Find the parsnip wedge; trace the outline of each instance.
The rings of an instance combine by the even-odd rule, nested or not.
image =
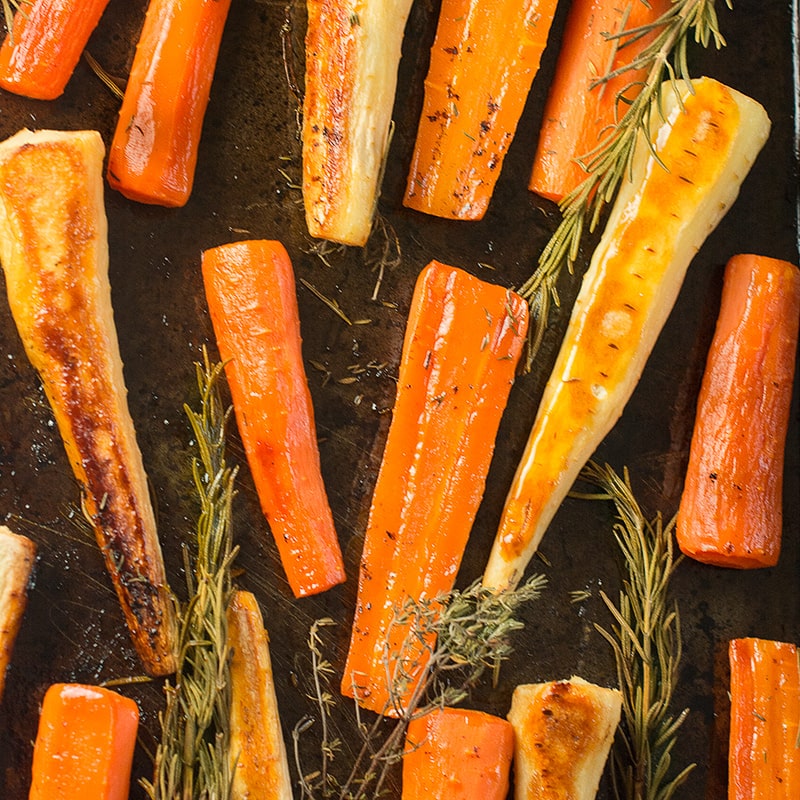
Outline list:
[[[637,146],[631,178],[622,185],[602,237],[583,280],[557,360],[547,384],[526,448],[509,493],[482,583],[498,591],[517,584],[551,520],[584,464],[619,418],[638,381],[655,342],[673,306],[691,259],[737,197],[739,188],[767,137],[771,123],[759,103],[713,80],[704,77],[693,82],[693,93],[683,84],[679,101],[670,85],[664,86],[664,119],[656,113],[651,136],[655,154],[641,136]]]
[[[76,478],[82,487],[84,511],[93,528],[120,601],[135,646],[146,670],[155,676],[175,671],[174,649],[176,640],[175,610],[167,582],[143,465],[128,407],[108,281],[107,225],[103,201],[103,144],[98,132],[22,131],[0,144],[0,257],[5,274],[10,308],[29,360],[40,375]]]
[[[278,710],[267,636],[260,610],[254,595],[245,591],[235,591],[227,612],[231,657],[230,664],[231,684],[230,749],[232,781],[231,800],[256,800],[263,797],[272,800],[292,800],[292,785]]]
[[[412,0],[308,0],[308,22],[306,38],[306,67],[302,138],[303,194],[308,231],[312,236],[350,245],[363,246],[368,239],[372,225],[389,137],[403,34]]]
[[[515,771],[514,800],[537,800],[541,798],[569,798],[573,800],[591,800],[595,798],[604,767],[621,714],[622,696],[618,690],[598,686],[574,676],[567,681],[520,685],[514,691],[508,719],[514,729],[515,741],[514,767]]]

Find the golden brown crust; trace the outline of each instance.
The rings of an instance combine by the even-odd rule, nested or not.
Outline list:
[[[175,621],[144,470],[128,408],[114,323],[107,274],[106,224],[102,198],[103,145],[97,133],[23,132],[0,145],[0,248],[12,313],[30,361],[40,375],[75,474],[83,490],[83,508],[92,525],[117,592],[133,641],[147,671],[156,676],[174,671]]]

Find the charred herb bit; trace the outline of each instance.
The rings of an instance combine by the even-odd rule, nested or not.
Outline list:
[[[455,590],[430,600],[418,602],[411,600],[397,613],[396,624],[408,632],[399,657],[386,658],[387,678],[392,686],[390,705],[401,710],[387,734],[385,717],[379,715],[370,726],[362,721],[356,704],[357,726],[362,745],[345,780],[340,783],[332,769],[332,762],[341,749],[340,740],[331,738],[330,713],[335,701],[329,689],[332,669],[321,653],[320,626],[331,624],[329,620],[321,620],[313,625],[309,639],[313,684],[311,693],[321,725],[321,765],[309,774],[300,763],[299,740],[314,724],[310,716],[302,719],[294,729],[295,756],[300,774],[303,800],[369,800],[388,795],[387,783],[393,767],[402,757],[406,729],[410,721],[443,706],[453,706],[463,701],[488,671],[496,678],[501,665],[514,652],[510,636],[525,625],[515,614],[521,605],[538,598],[547,580],[538,574],[516,589],[497,594],[486,589],[476,582],[464,590]],[[421,679],[416,666],[422,658],[421,651],[425,653],[425,666]],[[409,684],[414,684],[415,690],[410,700],[406,700]]]
[[[623,718],[621,734],[612,751],[613,783],[616,797],[626,800],[669,800],[695,766],[691,764],[670,778],[671,758],[679,729],[688,713],[688,708],[675,717],[670,711],[681,653],[680,624],[677,603],[669,602],[669,582],[680,559],[675,559],[673,553],[673,520],[664,525],[659,514],[650,522],[643,515],[632,491],[627,470],[621,479],[610,467],[588,464],[581,476],[601,488],[603,494],[595,497],[614,501],[619,518],[614,527],[615,537],[624,558],[626,572],[617,607],[603,591],[602,597],[615,621],[610,631],[595,625],[614,650],[620,688],[623,695]]]
[[[224,800],[230,797],[231,779],[228,756],[230,691],[226,612],[231,594],[231,568],[236,552],[231,539],[231,507],[236,469],[228,468],[225,458],[225,427],[231,409],[223,410],[217,388],[223,368],[221,364],[211,366],[205,353],[204,363],[196,365],[201,401],[200,412],[185,408],[197,442],[199,457],[193,464],[194,481],[201,505],[197,526],[197,551],[193,558],[186,552],[186,570],[189,601],[180,613],[180,646],[178,667],[174,684],[165,684],[166,706],[161,716],[161,739],[156,752],[153,782],[141,781],[150,800]]]
[[[594,232],[604,207],[613,200],[624,177],[630,172],[636,142],[640,131],[649,140],[650,122],[660,113],[664,81],[668,80],[678,94],[678,81],[691,82],[686,54],[690,37],[705,48],[712,42],[719,50],[725,43],[719,29],[715,0],[675,0],[668,11],[648,25],[622,31],[614,35],[622,45],[656,31],[653,41],[629,64],[619,70],[599,77],[595,85],[603,84],[628,70],[647,69],[648,73],[639,93],[633,101],[625,98],[625,88],[617,96],[619,105],[628,107],[626,113],[608,132],[597,147],[579,160],[589,175],[559,203],[562,220],[541,254],[535,271],[518,291],[530,304],[532,322],[529,334],[529,365],[540,345],[548,322],[551,305],[560,305],[557,284],[564,265],[571,269],[577,258],[584,231]],[[732,8],[732,0],[724,0],[727,7]]]

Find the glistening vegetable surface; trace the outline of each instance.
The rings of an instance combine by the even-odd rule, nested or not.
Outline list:
[[[287,745],[295,722],[312,709],[305,698],[309,678],[305,641],[312,618],[334,616],[340,625],[325,629],[326,655],[341,671],[354,607],[357,567],[371,494],[388,426],[403,333],[414,281],[431,257],[459,266],[486,280],[512,287],[526,278],[558,218],[553,206],[531,196],[525,184],[557,51],[548,48],[485,219],[475,224],[429,219],[401,208],[436,19],[424,4],[412,9],[401,68],[393,139],[379,206],[402,244],[402,264],[385,272],[376,303],[370,301],[377,277],[357,250],[329,254],[330,268],[311,255],[297,189],[300,175],[294,104],[286,87],[278,35],[284,6],[241,0],[232,4],[206,118],[192,198],[181,210],[139,206],[109,191],[110,278],[131,409],[153,487],[171,584],[181,590],[181,542],[189,540],[196,510],[188,464],[194,452],[181,403],[195,399],[194,361],[213,338],[199,271],[200,251],[238,238],[281,238],[295,265],[304,352],[320,440],[322,470],[344,554],[348,582],[321,596],[294,601],[267,533],[235,430],[229,459],[242,465],[234,507],[240,585],[256,593],[264,613]],[[733,252],[763,252],[796,261],[794,142],[790,1],[736,0],[734,12],[720,6],[720,24],[729,44],[724,51],[692,56],[695,74],[708,74],[760,100],[775,123],[769,140],[734,207],[689,268],[682,293],[624,414],[597,454],[620,470],[626,463],[645,510],[677,510],[697,392],[717,313],[723,266]],[[76,522],[75,485],[51,416],[6,310],[0,309],[0,510],[10,527],[35,539],[41,556],[0,711],[0,794],[8,800],[25,800],[39,703],[49,682],[66,678],[92,682],[140,672],[93,540]],[[785,530],[781,560],[776,568],[747,575],[684,562],[676,574],[685,650],[675,704],[693,709],[681,735],[675,762],[701,762],[677,798],[707,798],[725,765],[714,731],[714,686],[724,710],[726,680],[715,680],[715,665],[726,663],[726,639],[747,634],[795,642],[800,636],[796,576],[800,567],[800,450],[795,393],[787,448]],[[498,688],[475,694],[479,707],[505,716],[514,684],[580,675],[599,683],[614,682],[613,657],[590,623],[608,621],[597,593],[599,585],[616,597],[618,576],[609,505],[568,500],[541,545],[550,588],[524,613],[528,626],[519,638],[516,658],[501,672]],[[460,585],[482,574],[503,501],[529,429],[579,282],[564,281],[561,308],[540,354],[541,367],[514,383],[483,500],[459,576]],[[119,104],[81,62],[61,99],[49,104],[0,94],[0,132],[4,138],[23,126],[97,128],[109,144]],[[146,3],[110,3],[88,47],[113,75],[125,76]],[[157,683],[119,689],[142,702],[141,736],[150,749],[163,699]],[[346,702],[336,717],[334,734],[358,747]],[[350,326],[302,284],[301,279],[341,306]],[[550,41],[558,46],[566,7],[558,10]],[[134,771],[146,775],[149,757],[138,748]],[[298,14],[293,39],[299,55],[303,28]],[[308,739],[307,766],[316,758],[314,739]],[[592,592],[589,598],[570,603],[576,589]],[[588,248],[576,268],[586,268]]]

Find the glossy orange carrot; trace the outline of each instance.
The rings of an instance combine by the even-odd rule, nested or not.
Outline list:
[[[729,800],[796,800],[800,795],[800,664],[797,647],[793,644],[752,638],[732,640],[729,645],[731,711],[728,796]]]
[[[61,96],[90,37],[107,5],[109,0],[32,0],[21,4],[14,16],[12,28],[0,48],[0,86],[11,92],[36,99],[50,100]]]
[[[269,521],[291,589],[296,596],[315,595],[345,580],[343,562],[320,469],[320,460],[315,431],[313,409],[302,359],[300,330],[293,269],[287,252],[278,241],[242,241],[204,251],[202,265],[207,300],[221,357],[224,361],[239,429],[262,508]]]
[[[654,22],[672,6],[671,0],[572,0],[556,69],[544,113],[529,188],[542,196],[558,201],[579,185],[588,173],[579,161],[597,148],[638,93],[646,70],[630,69],[593,88],[593,83],[603,76],[624,69],[651,42],[657,30],[639,38],[609,38],[609,34],[636,29]]]
[[[126,800],[129,794],[131,769],[139,718],[138,708],[134,701],[108,689],[78,684],[55,684],[45,693],[33,756],[30,800]]]
[[[452,588],[484,486],[496,434],[525,338],[528,320],[526,303],[516,294],[434,261],[423,270],[417,281],[402,352],[394,412],[372,501],[360,569],[358,595],[349,651],[341,690],[374,712],[392,714],[400,711],[413,691],[426,657],[413,646],[404,650],[404,641],[414,633],[410,625],[397,624],[395,616],[409,599],[431,599]],[[410,677],[402,691],[393,696],[391,674],[406,669]]]
[[[201,133],[219,48],[231,0],[151,0],[137,47],[112,144],[109,152],[108,183],[130,199],[145,203],[174,207],[183,206],[187,201],[192,189]]]
[[[772,566],[778,562],[781,540],[784,449],[789,420],[800,316],[800,270],[791,263],[758,255],[739,255],[732,258],[726,268],[721,306],[700,392],[686,478],[677,521],[677,539],[682,552],[701,561],[722,566],[749,568]]]
[[[510,767],[514,749],[514,735],[512,726],[507,720],[479,711],[444,707],[414,719],[408,725],[402,771],[402,800],[504,800],[508,796]]]
[[[425,97],[403,205],[439,217],[474,220],[483,218],[546,45],[557,0],[444,0],[425,84]]]

